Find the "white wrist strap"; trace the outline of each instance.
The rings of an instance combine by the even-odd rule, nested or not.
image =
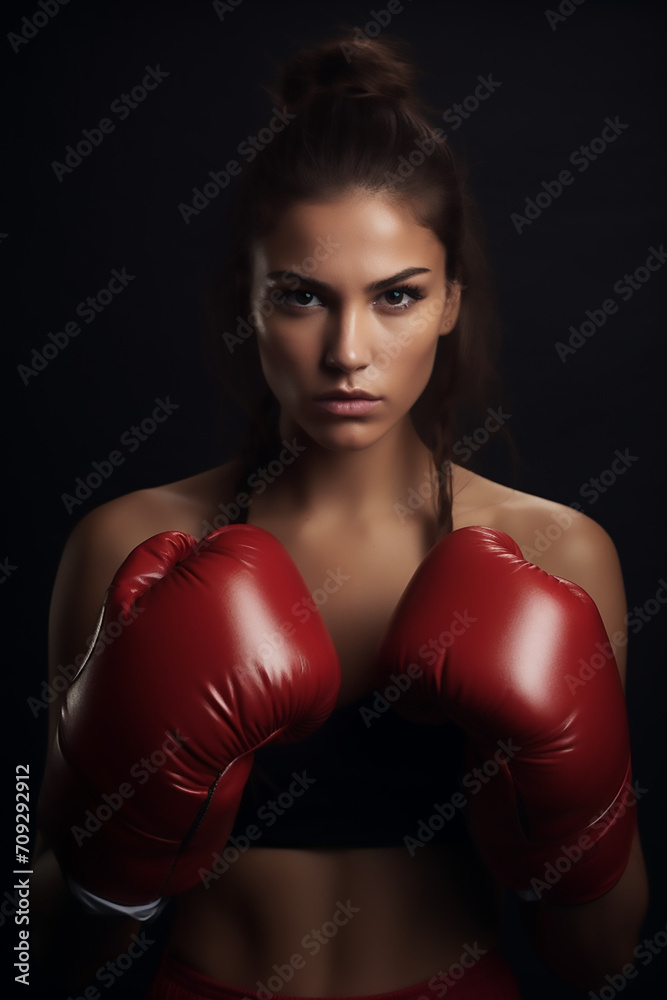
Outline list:
[[[84,888],[67,874],[66,879],[71,892],[81,903],[84,909],[89,913],[96,915],[107,915],[114,913],[125,915],[143,921],[149,920],[158,914],[163,909],[167,902],[166,898],[159,898],[151,903],[134,905],[125,905],[114,903],[96,895]]]

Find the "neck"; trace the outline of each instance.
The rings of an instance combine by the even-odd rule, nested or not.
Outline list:
[[[410,497],[427,481],[432,482],[433,463],[431,453],[419,438],[409,415],[373,445],[359,450],[332,451],[317,444],[297,426],[282,418],[280,424],[281,439],[290,444],[298,454],[294,461],[285,465],[270,488],[272,504],[298,512],[305,518],[318,516],[362,524],[382,518],[398,518],[395,505],[407,505]],[[427,496],[422,509],[433,509],[437,498]]]

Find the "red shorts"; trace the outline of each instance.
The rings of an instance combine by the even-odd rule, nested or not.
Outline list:
[[[359,998],[348,997],[344,1000],[437,1000],[443,996],[447,1000],[521,1000],[514,975],[499,951],[495,950],[487,953],[468,968],[456,963],[441,976],[437,975],[416,985],[383,994],[374,994]],[[156,977],[152,984],[147,1000],[265,1000],[269,997],[278,1000],[314,1000],[314,998],[296,998],[284,993],[257,992],[226,985],[212,979],[174,959],[165,951]]]

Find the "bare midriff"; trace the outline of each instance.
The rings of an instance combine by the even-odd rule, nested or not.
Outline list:
[[[250,991],[265,987],[274,992],[310,997],[339,997],[388,992],[427,981],[467,956],[466,964],[498,945],[498,893],[469,844],[426,844],[411,853],[401,840],[394,847],[349,849],[292,849],[251,846],[218,877],[201,883],[178,899],[169,946],[174,957],[219,982]],[[329,567],[341,569],[348,579],[319,609],[340,657],[342,678],[339,706],[372,690],[372,659],[377,643],[404,588],[435,539],[416,521],[397,534],[394,521],[355,532],[348,523],[343,531],[276,515],[274,506],[260,498],[254,503],[247,521],[273,532],[290,553],[310,590],[320,587]]]
[[[348,996],[387,992],[427,981],[467,956],[466,966],[498,944],[492,895],[466,845],[427,845],[411,854],[404,845],[386,848],[303,850],[251,847],[205,888],[203,883],[179,898],[169,947],[174,957],[210,977],[231,986],[249,990],[265,989],[298,996]]]

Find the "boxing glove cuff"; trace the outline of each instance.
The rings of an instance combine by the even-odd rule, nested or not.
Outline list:
[[[105,899],[85,889],[70,876],[65,876],[68,886],[73,896],[79,901],[86,912],[99,916],[116,914],[131,917],[140,921],[147,921],[152,919],[162,911],[168,902],[167,898],[160,898],[147,904],[131,905],[118,904]]]
[[[623,874],[629,857],[636,824],[636,798],[632,785],[632,770],[629,762],[624,782],[613,801],[605,812],[586,827],[550,844],[531,843],[520,828],[508,794],[502,804],[502,796],[480,795],[471,803],[471,816],[476,844],[487,866],[494,871],[525,901],[542,901],[555,904],[581,904],[598,898],[613,888]]]

